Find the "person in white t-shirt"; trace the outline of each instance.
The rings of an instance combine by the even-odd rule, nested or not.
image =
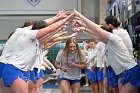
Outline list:
[[[108,29],[113,33],[121,37],[124,43],[128,50],[128,51],[133,58],[134,58],[133,51],[132,41],[127,31],[128,30],[126,30],[122,28],[120,28],[120,23],[116,17],[114,16],[108,16],[105,18],[104,25],[106,29]],[[121,86],[118,82],[118,86],[120,90],[121,88]],[[116,77],[120,77],[118,76],[114,76],[116,75],[112,76],[112,78]],[[113,93],[116,93],[118,92],[116,88],[114,91],[116,90],[117,91]]]
[[[2,88],[2,91],[5,93],[9,93],[12,91],[7,87],[5,87],[3,81],[2,76],[2,72],[5,65],[3,64],[6,64],[6,60],[8,60],[12,54],[12,52],[14,45],[16,39],[17,39],[18,35],[13,35],[14,31],[13,33],[12,31],[8,37],[8,39],[11,38],[10,40],[7,40],[7,42],[4,47],[2,54],[0,58],[0,84]],[[22,28],[27,27],[33,25],[34,21],[26,21],[22,27]],[[17,36],[16,38],[13,37]],[[18,29],[17,29],[18,31],[20,30]]]
[[[94,38],[95,39],[93,39],[88,42],[87,48],[86,52],[84,49],[84,51],[86,55],[86,61],[88,61],[87,64],[88,62],[88,66],[86,70],[88,80],[89,78],[91,85],[91,87],[90,85],[92,93],[94,92],[97,93],[98,91],[98,86],[96,78],[96,70],[93,69],[96,67],[96,60],[97,62],[96,58],[92,60],[89,61],[89,60],[92,56],[95,51],[95,48],[98,42],[98,40]]]
[[[49,26],[42,29],[36,30],[31,30],[24,28],[17,28],[21,30],[19,31],[15,31],[13,35],[17,35],[13,38],[17,38],[15,37],[18,36],[18,37],[14,42],[14,46],[9,59],[4,62],[6,62],[6,66],[3,69],[3,77],[5,86],[9,86],[12,91],[12,92],[17,93],[28,93],[28,87],[27,82],[26,84],[27,79],[23,74],[24,71],[28,71],[31,67],[35,61],[35,59],[39,52],[37,48],[36,49],[37,40],[38,40],[51,32],[55,31],[57,29],[61,26],[65,24],[65,22],[67,22],[72,15],[68,15],[70,16],[67,16],[61,20],[54,23],[50,25]],[[11,40],[11,38],[8,39]],[[8,73],[8,77],[7,75]]]
[[[100,40],[104,43],[105,43],[108,49],[107,53],[106,54],[109,63],[114,71],[116,75],[118,75],[122,74],[124,76],[120,78],[122,79],[121,81],[122,87],[120,91],[120,93],[130,93],[131,90],[131,93],[137,93],[137,87],[140,87],[140,80],[139,76],[140,72],[140,68],[137,63],[136,63],[134,59],[129,52],[121,37],[115,34],[108,32],[105,30],[104,30],[95,23],[91,21],[75,10],[74,9],[74,14],[77,18],[78,17],[86,24],[87,28],[93,31],[99,39]],[[81,26],[78,22],[74,24],[76,28],[77,28]]]
[[[103,69],[104,64],[103,66],[104,62],[104,60],[102,58],[103,52],[104,54],[105,44],[103,42],[99,41],[98,42],[91,56],[87,61],[88,64],[93,63],[91,64],[95,64],[94,67],[94,72],[97,74],[93,75],[96,77],[96,82],[95,83],[98,87],[98,91],[99,93],[103,92],[103,82],[104,78]],[[92,61],[95,59],[96,59],[96,62]]]
[[[104,23],[105,21],[105,25],[106,29],[111,30],[109,31],[113,31],[111,32],[121,37],[129,52],[132,56],[133,57],[134,57],[133,52],[132,40],[131,39],[128,32],[126,32],[128,31],[122,28],[120,28],[120,23],[116,17],[114,16],[108,16],[107,18],[106,16]]]

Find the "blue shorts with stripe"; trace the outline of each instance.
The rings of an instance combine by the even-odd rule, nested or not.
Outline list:
[[[30,70],[30,78],[29,78],[32,82],[36,83],[37,80],[41,78],[44,79],[44,70],[40,69],[40,72],[38,74],[38,68],[34,68],[31,72]]]
[[[10,64],[5,64],[4,69],[3,67],[3,72],[2,72],[4,83],[6,87],[10,87],[17,78],[19,77],[25,81],[26,83],[28,80],[28,78],[24,75],[24,71],[23,71],[16,67]]]

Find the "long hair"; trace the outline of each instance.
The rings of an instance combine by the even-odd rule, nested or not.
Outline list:
[[[78,45],[78,43],[75,37],[71,37],[73,38],[69,38],[66,42],[64,49],[63,47],[64,56],[67,57],[68,57],[69,51],[69,47],[70,43],[75,43],[76,45],[77,55],[79,60],[79,64],[81,60],[81,50]]]

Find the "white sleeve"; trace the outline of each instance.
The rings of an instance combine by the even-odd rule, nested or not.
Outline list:
[[[29,39],[32,40],[36,39],[36,35],[38,31],[39,30],[34,30],[24,29],[26,30],[26,34]]]
[[[86,63],[90,64],[88,63],[93,62],[95,61],[93,61],[94,59],[97,55],[97,51],[96,48],[92,55],[87,61]]]

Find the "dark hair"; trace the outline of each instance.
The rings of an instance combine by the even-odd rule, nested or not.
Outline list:
[[[119,27],[120,25],[120,23],[115,16],[109,16],[105,18],[106,24],[110,24],[114,26],[115,27]]]
[[[47,23],[46,22],[41,20],[42,21],[35,21],[33,27],[32,25],[32,30],[39,29],[41,29],[47,27]]]
[[[110,32],[113,33],[112,29],[108,29],[104,26],[101,26],[102,29],[108,31],[106,32]]]
[[[30,21],[25,21],[24,26],[23,24],[22,28],[27,27],[33,25],[35,21],[28,20]]]

